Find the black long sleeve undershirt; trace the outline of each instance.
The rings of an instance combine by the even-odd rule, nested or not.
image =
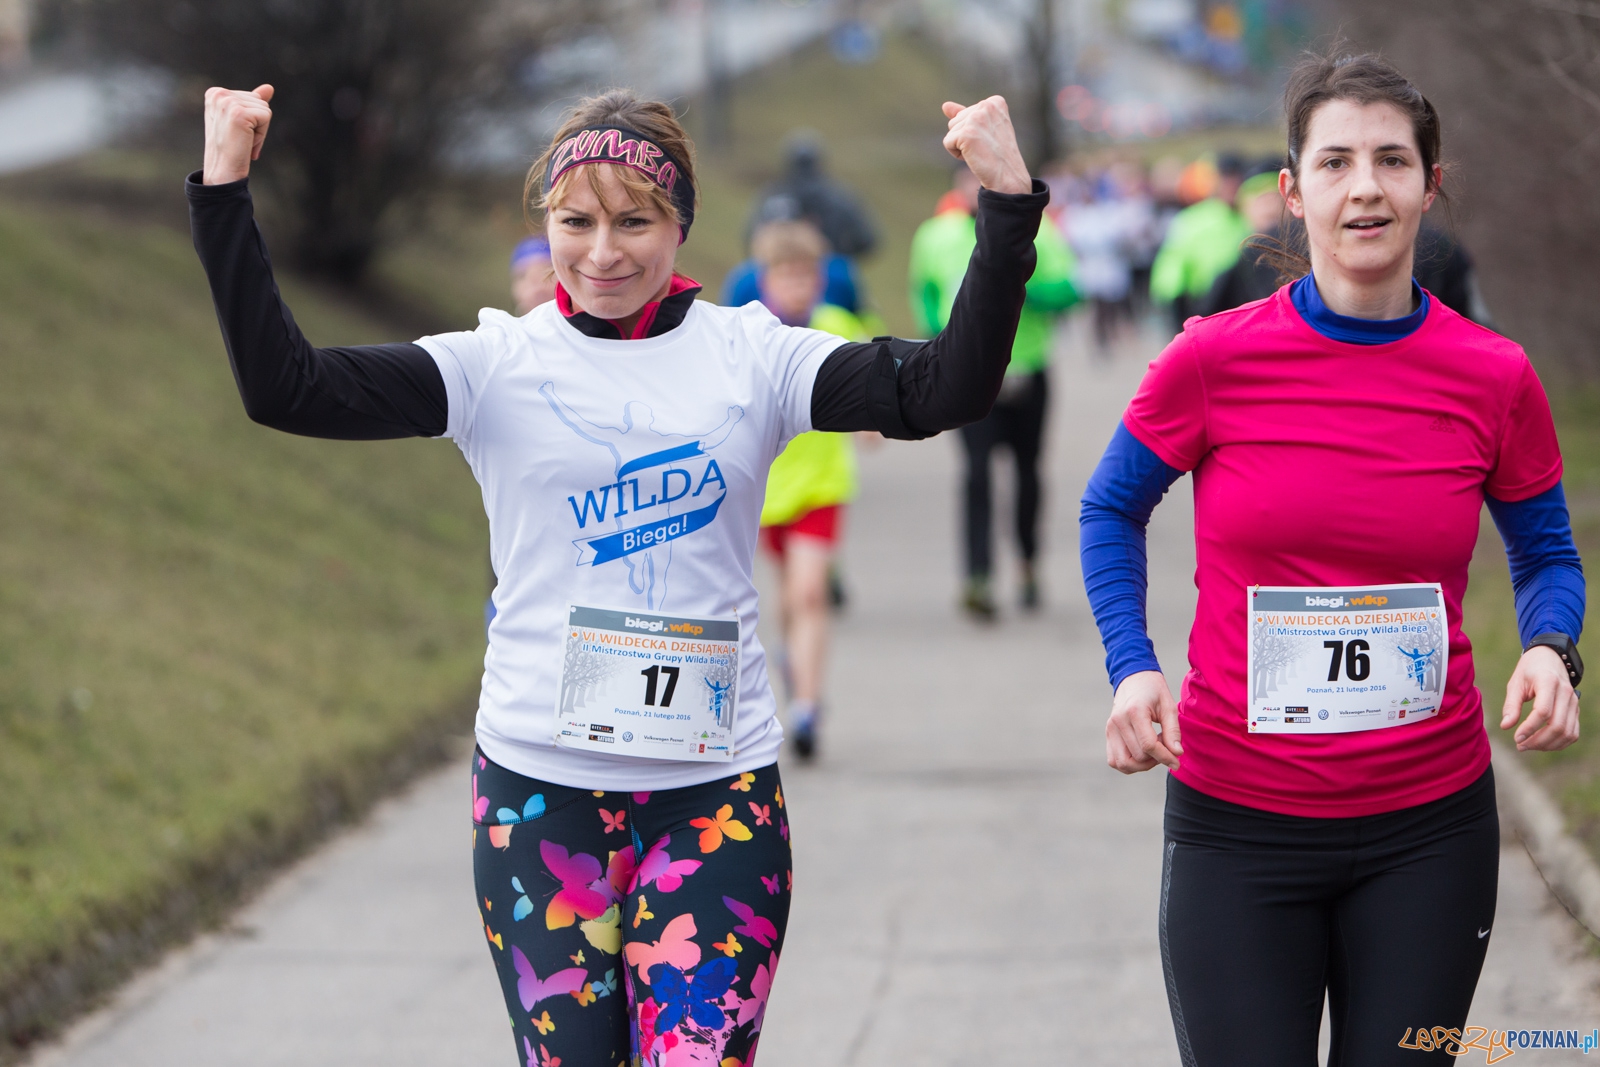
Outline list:
[[[187,182],[193,240],[207,275],[233,371],[249,417],[262,425],[306,436],[356,440],[442,435],[448,423],[445,384],[430,354],[413,343],[317,348],[307,342],[277,290],[267,249],[255,221],[247,181],[206,187],[195,173]],[[825,358],[814,385],[811,408],[813,428],[832,431],[876,430],[890,437],[915,440],[983,418],[992,406],[1007,367],[1026,284],[1035,264],[1033,242],[1048,195],[1037,180],[1031,194],[980,193],[975,249],[946,329],[927,342],[886,339],[841,345]]]
[[[1035,180],[1030,194],[999,194],[981,189],[976,220],[976,244],[945,329],[929,341],[915,342],[897,339],[843,346],[830,353],[819,370],[812,392],[812,417],[814,429],[832,431],[876,430],[891,438],[920,439],[982,419],[992,408],[1008,366],[1027,283],[1037,262],[1034,243],[1049,195],[1042,181]]]

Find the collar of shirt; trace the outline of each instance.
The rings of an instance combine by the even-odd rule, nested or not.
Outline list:
[[[1413,293],[1417,300],[1417,309],[1404,317],[1385,320],[1371,320],[1341,315],[1331,311],[1324,302],[1310,273],[1291,285],[1290,296],[1294,307],[1305,321],[1322,336],[1341,342],[1368,345],[1387,343],[1404,339],[1420,328],[1428,315],[1430,301],[1427,292],[1413,279]]]
[[[662,300],[646,303],[631,334],[624,334],[618,321],[603,319],[577,308],[562,285],[557,282],[555,299],[559,310],[569,324],[588,336],[605,339],[635,340],[660,335],[680,325],[701,289],[701,284],[683,275],[674,273],[666,296]]]

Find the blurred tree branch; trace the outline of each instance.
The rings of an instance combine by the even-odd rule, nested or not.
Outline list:
[[[113,56],[140,60],[233,89],[273,83],[275,120],[259,165],[288,213],[289,257],[300,268],[350,283],[362,277],[380,241],[381,220],[398,201],[422,192],[439,180],[441,159],[463,117],[514,99],[518,65],[562,35],[603,23],[642,0],[59,0],[99,50]]]
[[[1600,157],[1600,3],[1595,0],[1416,0],[1398,7],[1389,0],[1323,0],[1328,25],[1341,27],[1352,39],[1353,50],[1379,49],[1407,73],[1439,108],[1444,125],[1446,157],[1457,164],[1446,184],[1454,191],[1455,211],[1497,323],[1529,349],[1544,371],[1560,369],[1582,379],[1600,379],[1600,304],[1591,297],[1600,275],[1600,198],[1591,194]]]

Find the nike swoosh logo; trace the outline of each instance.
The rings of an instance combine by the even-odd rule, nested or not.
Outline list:
[[[1488,936],[1492,928],[1480,930],[1477,935],[1480,940]]]

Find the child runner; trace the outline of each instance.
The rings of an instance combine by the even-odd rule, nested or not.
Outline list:
[[[1524,652],[1508,684],[1501,721],[1521,749],[1558,750],[1576,741],[1585,584],[1561,487],[1562,462],[1545,392],[1520,346],[1462,318],[1411,280],[1418,224],[1441,191],[1441,122],[1434,108],[1404,76],[1375,55],[1302,61],[1286,86],[1287,158],[1278,187],[1310,240],[1304,275],[1266,300],[1189,323],[1150,367],[1083,499],[1081,548],[1085,581],[1106,646],[1115,695],[1107,729],[1107,762],[1126,773],[1169,766],[1159,931],[1171,1013],[1185,1067],[1313,1067],[1325,994],[1331,1008],[1331,1067],[1454,1062],[1495,917],[1499,836],[1489,745],[1460,611],[1485,502],[1508,548]],[[1197,606],[1181,698],[1175,706],[1145,630],[1145,523],[1168,486],[1187,471],[1194,473]]]
[[[520,316],[555,298],[556,284],[548,239],[541,235],[532,235],[520,241],[512,253],[510,262],[511,288],[516,314]]]
[[[791,887],[788,813],[775,761],[782,736],[760,644],[752,567],[768,468],[787,442],[807,430],[876,430],[895,438],[919,438],[983,417],[999,390],[1033,258],[1031,245],[1047,195],[1027,174],[1001,97],[966,107],[947,102],[947,146],[980,176],[977,247],[947,330],[929,342],[858,343],[780,322],[759,303],[735,310],[695,300],[699,286],[673,268],[698,206],[692,146],[669,105],[616,90],[576,106],[528,177],[529,202],[543,213],[558,285],[556,299],[520,318],[486,308],[476,330],[387,345],[315,349],[302,335],[276,289],[246,181],[270,125],[272,89],[207,91],[205,169],[188,180],[192,227],[247,412],[261,424],[304,435],[349,439],[448,435],[461,448],[482,488],[499,586],[482,684],[472,768],[476,897],[512,1023],[518,1064],[588,1066],[634,1062],[751,1063],[786,925]]]
[[[815,754],[827,639],[830,572],[841,533],[844,507],[856,494],[855,454],[848,435],[811,431],[794,438],[771,466],[761,518],[762,542],[777,561],[780,573],[780,609],[784,644],[782,665],[789,692],[788,724],[798,756],[807,760]],[[824,282],[822,266],[829,249],[821,233],[807,221],[764,223],[752,236],[752,252],[759,269],[761,300],[785,325],[812,327],[856,342],[870,335],[855,316],[844,309],[822,301]]]

